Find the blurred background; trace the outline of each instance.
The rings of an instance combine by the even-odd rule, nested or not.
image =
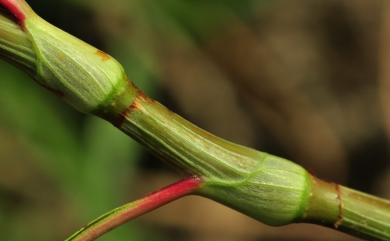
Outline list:
[[[389,139],[390,135],[390,4],[384,0],[302,0],[298,1],[276,0],[166,0],[162,1],[154,0],[67,0],[45,1],[28,1],[39,14],[50,22],[111,54],[124,65],[130,78],[146,92],[189,120],[210,131],[229,140],[288,158],[302,165],[315,175],[390,199]],[[108,124],[94,117],[79,114],[33,82],[29,77],[5,62],[0,62],[0,230],[1,240],[14,241],[38,240],[42,241],[61,240],[94,218],[107,211],[178,179],[180,175],[163,165],[143,148]],[[357,240],[346,235],[314,225],[291,225],[281,228],[269,227],[211,201],[196,197],[189,197],[171,204],[128,224],[99,240],[106,241],[143,241],[184,240],[188,241],[323,240]]]

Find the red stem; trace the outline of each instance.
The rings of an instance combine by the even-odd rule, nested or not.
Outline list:
[[[26,15],[25,15],[18,2],[20,1],[18,0],[0,0],[0,5],[4,7],[14,15],[18,21],[19,25],[23,28],[25,24]],[[23,1],[25,0],[21,0]]]
[[[106,214],[89,224],[66,241],[91,241],[96,239],[111,230],[137,217],[149,212],[170,202],[187,195],[193,193],[202,185],[202,180],[198,177],[192,177],[173,184],[162,189],[134,202],[125,205]]]

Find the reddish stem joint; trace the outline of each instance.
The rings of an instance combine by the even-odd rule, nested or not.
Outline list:
[[[19,24],[23,29],[25,25],[26,14],[25,16],[25,14],[21,8],[19,2],[20,1],[25,1],[23,0],[0,0],[0,5],[2,6],[10,12],[17,20]]]

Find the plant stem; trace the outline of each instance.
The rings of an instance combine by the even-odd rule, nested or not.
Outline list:
[[[67,239],[65,241],[90,241],[94,240],[113,229],[139,216],[149,212],[170,202],[194,192],[202,185],[202,180],[198,177],[194,176],[166,187],[143,198],[127,204],[121,207],[115,209],[107,213],[96,219]]]
[[[127,109],[108,114],[112,122],[126,133],[137,139],[159,155],[176,165],[182,170],[204,176],[205,182],[203,186],[199,191],[203,195],[230,206],[263,222],[273,225],[280,225],[295,222],[309,222],[319,224],[361,237],[382,240],[390,239],[390,201],[369,195],[332,183],[328,183],[316,178],[294,164],[283,159],[231,143],[221,139],[195,126],[173,113],[157,102],[144,95],[142,91],[138,90],[136,96]],[[255,192],[247,187],[256,188]]]
[[[328,183],[311,176],[311,192],[309,201],[305,212],[301,221],[306,222],[316,223],[346,232],[362,238],[373,240],[390,240],[390,202],[386,200],[357,191],[334,183]]]
[[[135,217],[199,188],[196,193],[231,207],[267,224],[276,226],[299,222],[309,222],[316,223],[375,240],[390,240],[390,201],[381,199],[334,184],[327,183],[313,177],[302,167],[285,159],[226,141],[199,128],[172,112],[156,101],[148,97],[128,80],[121,65],[106,54],[51,25],[35,14],[24,0],[0,0],[0,4],[17,18],[17,23],[6,14],[1,14],[4,9],[0,9],[0,51],[5,59],[22,66],[43,86],[59,95],[78,110],[97,115],[109,121],[126,133],[136,139],[162,158],[172,163],[189,174],[202,177],[202,185],[183,188],[168,188],[161,192],[113,211],[94,222],[86,229],[82,233],[91,238],[78,240],[90,240],[131,218]]]
[[[230,206],[263,222],[273,225],[280,225],[293,222],[309,222],[324,225],[356,236],[378,240],[390,240],[390,202],[385,200],[347,188],[336,184],[328,183],[316,178],[294,164],[283,159],[231,143],[214,136],[200,129],[168,110],[159,103],[145,96],[140,90],[137,95],[129,107],[118,115],[113,112],[111,116],[119,116],[114,123],[125,132],[134,137],[156,152],[182,169],[205,177],[205,183],[199,191],[205,196]]]
[[[9,10],[12,14],[17,20],[20,26],[24,26],[24,19],[25,21],[26,16],[24,12],[25,9],[22,8],[20,4],[19,0],[0,0],[0,5],[2,5]]]
[[[17,64],[27,70],[34,68],[35,64],[35,54],[31,42],[26,34],[21,30],[19,25],[15,24],[10,17],[2,14],[0,14],[0,27],[1,31],[0,40],[0,55],[3,55],[5,59],[9,60]]]
[[[203,176],[205,184],[200,191],[205,196],[221,202],[261,221],[273,225],[281,225],[290,223],[300,216],[303,211],[302,200],[306,200],[308,183],[306,171],[301,167],[287,160],[275,156],[226,141],[203,130],[170,111],[158,102],[146,96],[142,91],[138,90],[135,97],[126,109],[122,110],[118,109],[110,113],[105,112],[105,116],[110,116],[109,120],[130,136],[138,140],[163,159],[170,162],[181,170],[193,175]]]

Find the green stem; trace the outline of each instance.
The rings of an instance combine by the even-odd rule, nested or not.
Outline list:
[[[0,30],[1,28],[0,37],[0,55],[4,56],[4,58],[15,63],[19,64],[19,66],[22,66],[27,70],[35,67],[35,54],[33,50],[32,44],[27,35],[21,30],[19,25],[12,21],[11,17],[6,15],[0,14]]]
[[[367,239],[374,240],[390,240],[390,202],[386,200],[357,191],[334,183],[328,183],[311,176],[312,184],[310,198],[304,215],[301,220],[303,222],[308,222],[320,224],[326,226]]]
[[[118,116],[113,123],[122,130],[142,143],[162,158],[176,165],[179,169],[204,178],[205,184],[201,190],[202,195],[226,204],[266,223],[273,225],[281,225],[290,223],[300,216],[303,209],[301,200],[306,198],[308,182],[306,171],[301,167],[287,160],[223,140],[203,130],[170,111],[159,103],[144,95],[142,91],[138,91],[136,96],[126,109],[122,110],[118,109],[110,114],[112,122],[112,116]]]
[[[334,184],[328,184],[312,177],[305,169],[288,160],[226,141],[199,128],[172,112],[159,103],[149,98],[128,81],[121,65],[108,55],[66,33],[43,20],[32,11],[24,0],[0,0],[0,5],[5,7],[18,18],[18,23],[0,12],[0,51],[7,60],[22,66],[42,85],[58,94],[66,101],[81,111],[95,114],[111,122],[130,136],[138,140],[158,155],[188,173],[202,177],[203,183],[197,193],[222,203],[265,223],[276,226],[299,222],[309,222],[316,223],[357,235],[379,240],[390,240],[390,202]]]
[[[262,159],[264,155],[261,153],[252,149],[229,142],[213,135],[201,129],[172,112],[158,102],[146,96],[142,91],[138,90],[126,109],[118,109],[113,113],[109,113],[110,121],[124,132],[135,138],[160,156],[176,165],[182,170],[206,177],[210,177],[222,179],[227,178],[239,179],[246,175],[259,164],[257,160]]]
[[[111,121],[126,133],[134,137],[147,146],[156,153],[180,168],[205,177],[205,183],[200,191],[205,196],[230,206],[263,222],[273,225],[280,225],[295,222],[312,222],[350,233],[356,236],[381,240],[386,240],[390,238],[390,201],[369,195],[335,184],[329,184],[314,177],[298,166],[284,159],[228,142],[198,128],[177,115],[171,112],[159,103],[145,96],[140,90],[127,109],[110,113]]]

